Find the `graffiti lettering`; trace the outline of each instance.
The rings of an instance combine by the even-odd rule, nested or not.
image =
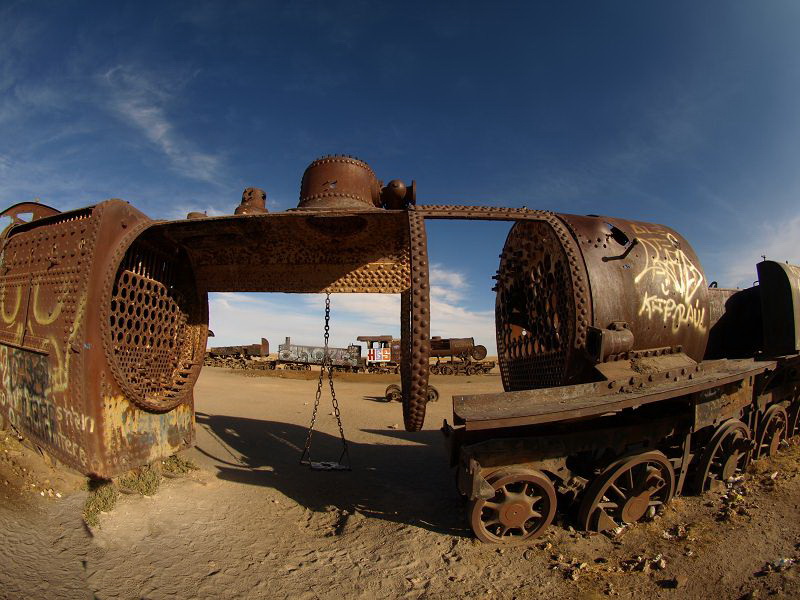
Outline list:
[[[52,397],[53,391],[48,370],[49,358],[45,355],[0,345],[0,408],[7,416],[8,421],[17,429],[28,432],[43,442],[59,449],[82,462],[86,460],[86,453],[77,439],[82,432],[94,432],[96,426],[95,419],[72,408],[54,404]]]
[[[693,305],[677,302],[671,298],[664,298],[649,294],[645,291],[642,303],[638,315],[646,314],[649,319],[660,316],[665,324],[671,324],[672,330],[676,333],[683,324],[696,327],[701,330],[705,330],[705,309],[699,307],[699,300]]]
[[[704,276],[682,249],[679,241],[669,232],[661,233],[642,229],[642,236],[638,238],[643,247],[646,257],[646,265],[633,281],[638,284],[645,279],[657,293],[652,295],[645,290],[638,315],[645,315],[649,318],[658,317],[666,324],[671,324],[673,331],[677,331],[681,325],[687,325],[702,331],[706,331],[706,316],[705,309],[699,307],[699,300],[694,297],[704,284]]]

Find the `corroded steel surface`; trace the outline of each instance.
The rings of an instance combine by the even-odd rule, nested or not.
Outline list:
[[[6,229],[11,226],[22,224],[46,217],[57,215],[60,211],[51,207],[35,202],[22,202],[9,207],[0,214],[0,227],[4,228],[0,231],[0,235],[4,234]]]
[[[252,187],[244,189],[241,202],[234,212],[235,215],[266,214],[268,211],[266,208],[266,193],[261,189]],[[191,213],[186,218],[192,218]]]
[[[291,212],[174,221],[153,225],[187,250],[199,284],[204,291],[271,291],[301,293],[332,292],[360,292],[399,293],[410,286],[409,260],[408,217],[405,211],[328,212],[295,211]]]
[[[380,196],[381,186],[374,173],[367,163],[353,157],[333,155],[317,159],[308,166],[303,175],[301,184],[299,208],[309,209],[338,210],[373,208],[380,208]]]
[[[430,345],[430,294],[429,271],[424,216],[416,211],[411,210],[408,218],[410,235],[411,265],[411,284],[409,292],[403,296],[401,303],[401,312],[410,312],[410,316],[401,315],[401,319],[408,319],[405,324],[401,321],[401,334],[403,353],[405,368],[401,367],[401,376],[403,392],[403,411],[405,428],[410,431],[419,431],[424,423],[428,392]]]
[[[473,358],[476,360],[482,360],[487,354],[485,346],[476,346],[474,342],[474,338],[449,338],[433,337],[430,342],[431,344],[431,356],[436,357],[461,357],[468,361]]]
[[[517,223],[510,232],[501,256],[496,310],[499,359],[506,389],[513,390],[577,383],[591,379],[593,362],[615,359],[630,352],[677,346],[695,361],[703,358],[709,334],[708,290],[702,268],[690,245],[676,232],[663,226],[606,217],[580,217],[572,215],[555,215],[543,221]],[[587,346],[587,332],[590,326],[595,337]]]
[[[761,295],[761,300],[764,328],[765,351],[772,355],[793,354],[800,351],[800,267],[778,262],[765,260],[757,265]]]
[[[152,222],[125,202],[113,200],[88,208],[45,217],[7,230],[3,239],[0,302],[2,321],[0,328],[0,369],[0,412],[13,425],[62,462],[89,475],[107,476],[179,450],[194,441],[192,387],[203,357],[192,352],[205,349],[206,325],[205,296],[197,297],[193,285],[178,274],[186,256],[157,235],[138,239]],[[156,351],[166,346],[172,353]]]

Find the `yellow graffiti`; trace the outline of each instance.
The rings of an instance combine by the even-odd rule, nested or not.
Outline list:
[[[40,284],[38,283],[33,286],[33,292],[32,305],[34,318],[37,323],[41,325],[50,325],[60,316],[63,306],[63,302],[59,299],[52,311],[48,312],[43,311],[39,306],[39,298]]]
[[[661,315],[664,323],[672,322],[672,331],[678,331],[681,325],[687,324],[696,327],[701,331],[705,331],[705,308],[699,307],[699,300],[695,302],[694,306],[683,303],[677,303],[673,298],[664,298],[649,294],[645,291],[642,304],[639,311],[639,315],[646,314],[650,320],[655,316]]]
[[[660,317],[665,324],[670,323],[673,331],[677,331],[682,325],[688,325],[702,332],[706,330],[705,320],[706,314],[705,309],[695,297],[704,284],[704,276],[682,249],[680,243],[672,233],[666,232],[661,233],[641,228],[638,233],[646,234],[638,238],[644,249],[646,261],[645,266],[633,281],[638,284],[646,278],[657,291],[654,295],[645,291],[638,315],[645,315],[649,318]]]
[[[8,325],[14,322],[20,309],[22,298],[22,291],[21,287],[16,287],[16,298],[13,311],[10,314],[6,312],[8,289],[4,286],[2,293],[2,299],[0,307],[0,313],[2,313],[2,320]]]

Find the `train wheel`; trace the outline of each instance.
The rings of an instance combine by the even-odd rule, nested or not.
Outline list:
[[[390,384],[385,391],[385,397],[387,402],[394,401],[402,401],[402,392],[400,386],[394,384]]]
[[[439,392],[434,386],[430,385],[428,387],[428,402],[434,402],[438,401],[439,397]]]
[[[431,374],[437,374],[437,376],[440,372],[440,368],[439,365],[434,364],[429,367],[429,370]]]
[[[555,489],[549,478],[539,471],[524,469],[503,469],[489,476],[487,480],[496,492],[490,500],[481,498],[471,501],[469,508],[470,523],[477,538],[486,543],[516,544],[525,542],[540,535],[552,521],[555,514],[557,501]]]
[[[609,466],[597,477],[585,492],[578,511],[578,525],[586,530],[600,532],[636,522],[651,516],[652,512],[670,501],[674,493],[675,482],[673,468],[665,455],[658,451],[651,451],[620,459]]]
[[[743,422],[734,419],[726,422],[719,426],[701,456],[696,468],[693,484],[693,491],[699,494],[708,490],[718,482],[724,482],[739,472],[743,472],[749,462],[753,445],[749,429]]]
[[[444,365],[440,366],[440,373],[443,375],[452,375],[454,371],[452,367],[448,365]]]
[[[465,368],[465,373],[467,376],[471,376],[475,374],[476,372],[476,367],[475,367],[471,365]]]
[[[784,408],[779,405],[772,405],[766,411],[759,424],[756,445],[756,458],[760,458],[766,456],[771,456],[777,453],[781,440],[786,437],[788,421],[788,416]]]
[[[471,356],[474,360],[479,361],[483,360],[487,355],[487,351],[486,347],[482,345],[478,345],[473,347],[471,351]]]

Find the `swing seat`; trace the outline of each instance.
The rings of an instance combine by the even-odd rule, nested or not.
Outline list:
[[[352,471],[351,467],[335,461],[311,461],[305,460],[300,464],[305,464],[309,466],[311,470],[322,471]]]

